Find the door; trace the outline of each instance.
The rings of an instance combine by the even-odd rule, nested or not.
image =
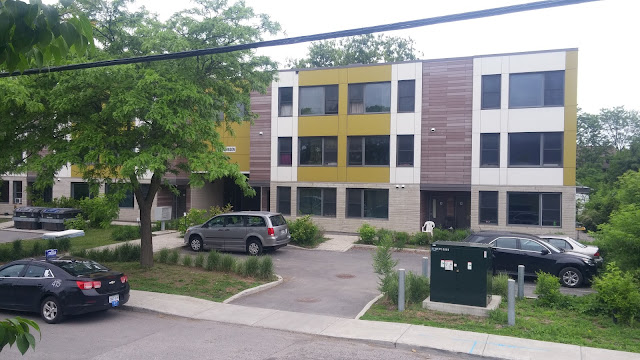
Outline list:
[[[519,262],[520,253],[518,247],[518,239],[511,237],[502,237],[493,241],[492,244],[494,247],[493,255],[494,254],[493,264],[495,273],[506,272],[512,274],[517,273],[517,266]]]
[[[4,308],[8,308],[15,309],[17,303],[14,290],[14,283],[18,280],[26,265],[22,264],[16,264],[3,268],[5,269],[0,270],[0,306]]]
[[[520,259],[519,265],[525,265],[525,275],[530,276],[535,276],[535,272],[542,271],[553,274],[554,268],[555,260],[549,250],[541,244],[531,239],[526,239],[520,238],[520,247],[522,255]],[[543,250],[547,251],[543,255]]]
[[[17,303],[17,308],[30,311],[38,309],[39,305],[39,301],[46,285],[51,284],[52,280],[52,272],[47,270],[47,268],[41,265],[31,264],[27,269],[24,275],[16,280],[14,284],[14,292]]]
[[[225,215],[224,248],[225,251],[240,251],[244,252],[246,249],[246,245],[244,239],[247,231],[245,223],[245,216],[239,215]]]
[[[430,216],[430,220],[434,222],[436,226],[441,228],[446,227],[447,209],[447,201],[446,197],[442,196],[431,196]]]
[[[207,249],[223,250],[224,246],[224,216],[218,216],[213,218],[203,225],[202,232],[204,237],[203,241]]]
[[[464,196],[457,196],[455,199],[455,228],[460,229],[465,229],[470,227],[470,197]]]

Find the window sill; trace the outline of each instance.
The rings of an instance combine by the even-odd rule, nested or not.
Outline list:
[[[528,227],[547,228],[562,228],[562,225],[553,226],[545,225],[526,224],[507,224],[508,226],[521,227]]]
[[[391,166],[389,165],[347,165],[347,167],[358,168],[388,168]]]
[[[565,106],[564,104],[562,105],[547,105],[549,106],[541,105],[523,106],[519,106],[515,107],[509,106],[508,110],[509,109],[525,109],[544,108],[560,108]]]
[[[337,167],[337,164],[331,165],[307,165],[301,164],[297,166],[300,167]]]
[[[511,168],[531,168],[542,169],[546,168],[551,169],[562,169],[563,167],[562,163],[561,165],[509,165],[506,167]]]
[[[410,111],[397,111],[397,113],[402,114],[414,114],[417,112],[414,110]]]
[[[299,117],[307,117],[324,116],[338,116],[338,113],[334,113],[336,114],[300,114]]]
[[[389,114],[392,112],[388,111],[386,112],[373,112],[355,113],[349,113],[346,115],[365,115],[382,114]]]
[[[481,108],[481,110],[501,110],[501,107],[493,107],[491,108]]]
[[[347,216],[344,218],[349,219],[360,219],[375,220],[388,221],[389,219],[388,217],[386,218],[367,217],[359,217]]]
[[[395,166],[398,168],[413,168],[414,166],[413,164],[409,165],[403,165],[399,164]]]
[[[479,222],[478,225],[485,225],[498,226],[499,224],[497,222],[495,223]]]
[[[480,168],[493,168],[495,169],[500,168],[500,165],[498,164],[496,165],[480,165]]]
[[[285,165],[281,164],[276,165],[279,167],[293,167],[292,164]]]

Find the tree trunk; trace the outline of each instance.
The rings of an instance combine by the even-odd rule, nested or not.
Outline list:
[[[141,245],[141,255],[140,262],[143,267],[153,267],[153,254],[152,231],[151,212],[151,208],[152,202],[148,201],[144,201],[144,206],[140,207],[140,223]]]

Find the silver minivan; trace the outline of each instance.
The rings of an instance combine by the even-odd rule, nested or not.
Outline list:
[[[287,223],[280,213],[260,211],[243,211],[217,215],[201,225],[193,226],[187,229],[184,238],[184,243],[189,245],[193,251],[209,250],[245,252],[251,255],[260,255],[264,249],[277,249],[287,245],[291,239]]]

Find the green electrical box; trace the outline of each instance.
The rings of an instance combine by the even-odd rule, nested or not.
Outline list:
[[[492,260],[492,245],[460,242],[439,241],[431,245],[431,266],[430,301],[484,307],[488,305],[491,300],[492,279],[493,275]]]

